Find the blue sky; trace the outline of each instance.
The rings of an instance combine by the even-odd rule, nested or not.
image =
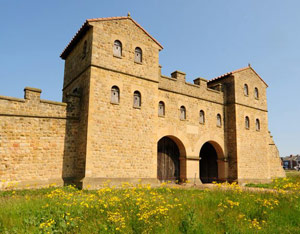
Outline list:
[[[22,97],[25,85],[43,89],[42,98],[60,101],[63,78],[64,61],[60,59],[59,55],[86,19],[91,18],[119,16],[126,16],[127,12],[164,46],[164,50],[160,52],[160,62],[163,74],[168,75],[175,70],[180,70],[187,73],[187,80],[191,81],[199,76],[209,79],[239,68],[244,67],[249,63],[269,85],[268,92],[269,128],[280,151],[281,156],[300,153],[300,103],[299,93],[300,83],[300,13],[300,0],[248,0],[155,0],[149,1],[135,0],[94,0],[70,0],[34,1],[0,0],[0,82],[0,95]]]

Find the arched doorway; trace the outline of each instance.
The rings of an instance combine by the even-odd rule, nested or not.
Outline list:
[[[179,181],[180,179],[180,151],[176,143],[171,138],[166,136],[166,137],[161,138],[158,142],[157,149],[157,176],[160,181]]]
[[[217,152],[215,148],[211,143],[207,142],[201,147],[200,153],[200,180],[204,183],[211,183],[218,180],[218,156]]]

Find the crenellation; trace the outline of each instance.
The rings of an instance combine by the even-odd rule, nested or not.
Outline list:
[[[207,87],[207,82],[209,81],[204,78],[199,77],[193,80],[193,81],[195,85],[197,85]]]
[[[32,101],[38,101],[36,102],[40,101],[40,97],[42,90],[40,89],[28,87],[25,87],[24,90],[24,99]]]
[[[187,96],[196,98],[197,99],[206,100],[210,102],[218,103],[223,105],[224,101],[223,94],[220,93],[220,91],[211,89],[208,88],[205,81],[205,85],[201,85],[193,84],[185,82],[184,83],[178,82],[176,82],[176,79],[171,77],[162,76],[159,80],[158,88],[161,90],[164,90],[168,92],[171,92]]]
[[[209,86],[208,89],[211,90],[215,90],[220,92],[224,90],[223,89],[222,84],[215,84],[217,85]]]
[[[175,79],[179,82],[185,83],[186,79],[185,81],[186,74],[184,72],[178,71],[173,71],[175,72],[171,73],[171,77]]]

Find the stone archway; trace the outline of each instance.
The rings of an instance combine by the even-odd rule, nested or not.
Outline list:
[[[200,158],[199,172],[200,180],[204,183],[211,183],[214,181],[224,181],[226,178],[225,172],[226,168],[225,167],[225,163],[223,151],[219,145],[215,142],[210,141],[205,143],[204,143],[201,149],[199,154]]]
[[[171,136],[165,136],[160,139],[157,144],[157,178],[161,181],[181,181],[185,180],[186,164],[186,158],[185,149],[182,143],[178,138]]]

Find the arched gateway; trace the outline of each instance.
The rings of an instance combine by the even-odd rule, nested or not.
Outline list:
[[[206,142],[202,147],[200,151],[200,163],[199,167],[200,171],[200,180],[204,183],[210,183],[214,181],[218,181],[220,177],[223,178],[224,176],[224,162],[218,159],[223,157],[221,148],[215,142],[215,144],[211,142]]]
[[[183,172],[184,167],[185,169],[185,161],[181,159],[186,155],[182,155],[184,150],[182,144],[178,146],[175,139],[167,136],[162,138],[158,141],[157,150],[157,178],[161,181],[179,181],[184,178]]]

